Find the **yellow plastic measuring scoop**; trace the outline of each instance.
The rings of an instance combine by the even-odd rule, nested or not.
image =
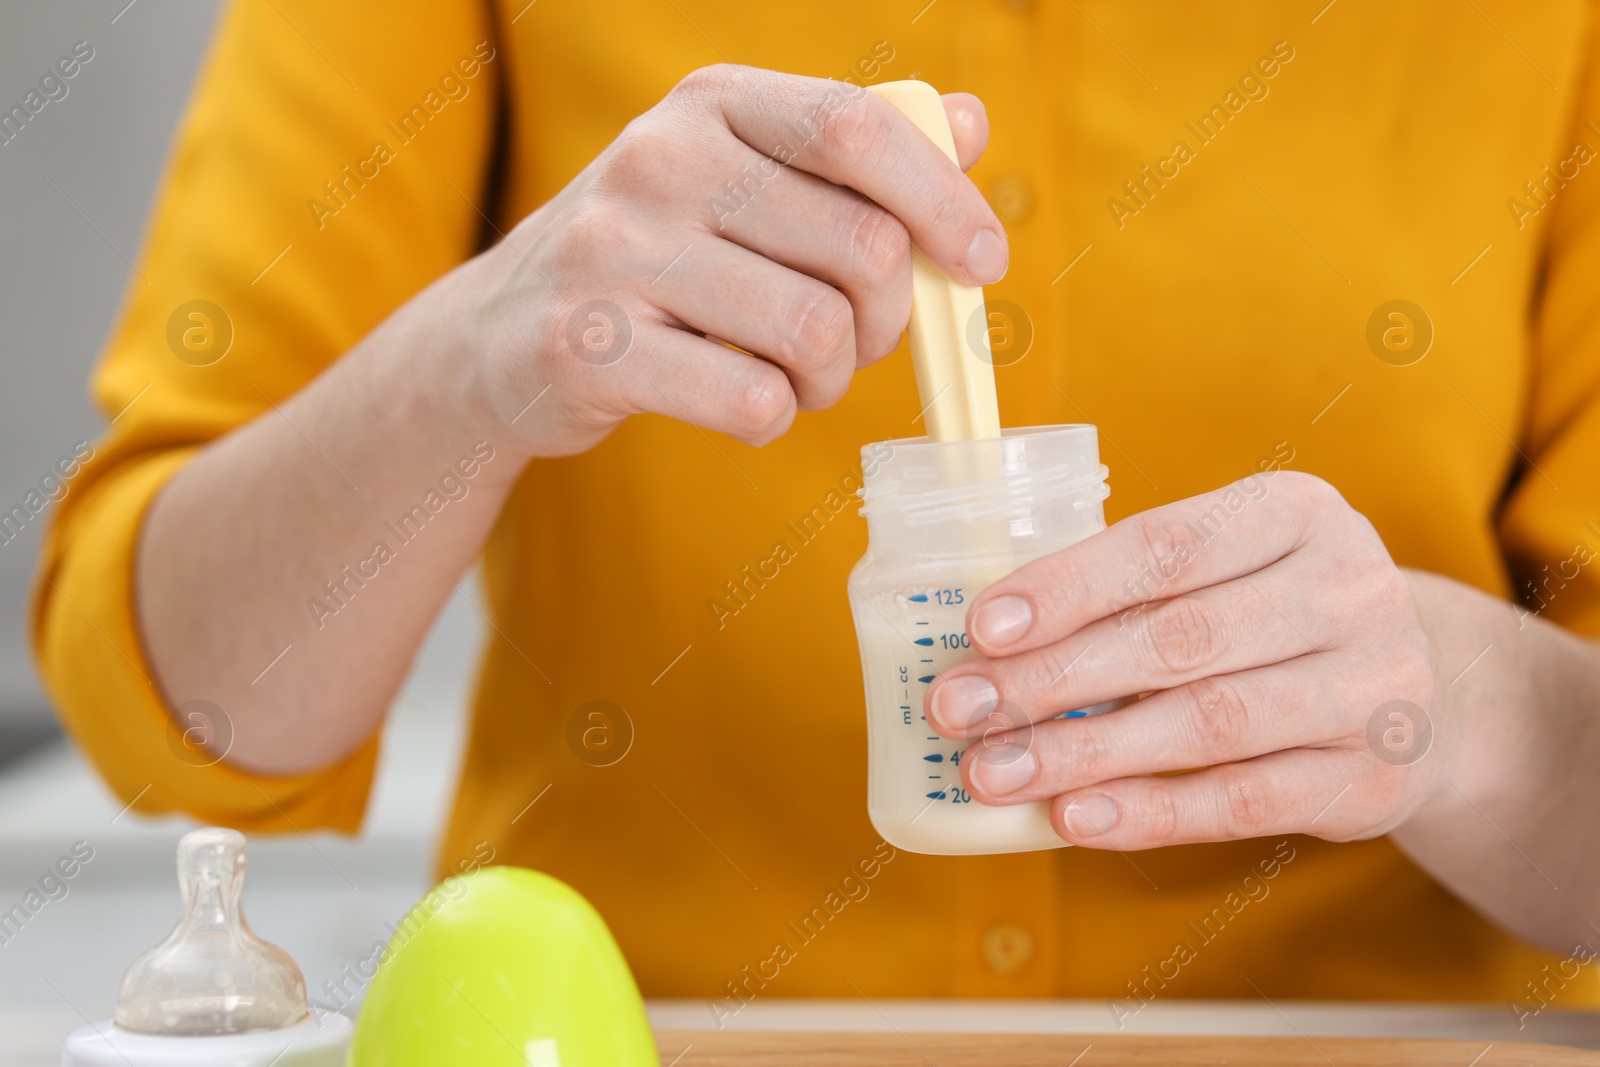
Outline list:
[[[914,247],[913,252],[913,307],[909,330],[912,360],[929,439],[938,442],[1000,437],[1000,421],[982,288],[954,282]],[[873,85],[868,90],[900,110],[954,162],[959,162],[953,136],[939,92],[927,82],[908,80]]]

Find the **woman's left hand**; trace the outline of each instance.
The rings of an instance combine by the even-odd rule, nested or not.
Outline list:
[[[928,689],[927,718],[944,737],[976,739],[962,765],[968,790],[986,804],[1010,804],[1050,799],[1055,830],[1073,844],[1122,850],[1293,833],[1343,840],[1381,835],[1404,822],[1447,783],[1460,726],[1408,577],[1394,564],[1372,525],[1322,479],[1279,469],[1210,493],[1137,514],[1071,547],[1025,565],[986,589],[969,610],[966,630],[983,657],[949,669]],[[1067,719],[1059,714],[1139,692],[1150,696],[1105,715]]]

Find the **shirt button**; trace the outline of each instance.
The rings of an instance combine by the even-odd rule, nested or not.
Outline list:
[[[988,199],[998,218],[1004,223],[1010,225],[1020,223],[1028,217],[1033,207],[1034,194],[1032,185],[1025,180],[1013,177],[999,177],[990,184]]]
[[[1033,958],[1034,944],[1031,934],[1022,926],[1011,923],[1002,923],[989,928],[982,934],[982,951],[986,962],[993,971],[1001,975],[1012,974],[1026,965]]]

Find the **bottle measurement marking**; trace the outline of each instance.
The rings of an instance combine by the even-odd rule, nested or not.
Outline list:
[[[915,665],[900,664],[896,681],[900,684],[903,704],[899,705],[904,724],[911,725],[906,706],[918,703],[908,692],[912,681],[922,688],[921,697],[938,676],[935,656],[944,667],[970,658],[973,653],[971,642],[964,629],[964,590],[955,586],[906,595],[901,603],[930,606],[903,621],[914,627],[940,629],[938,634],[907,639],[927,654],[916,657]],[[971,795],[961,786],[943,784],[947,777],[959,777],[959,763],[965,744],[928,733],[924,738],[928,745],[921,755],[923,762],[951,766],[955,774],[925,774],[925,781],[940,783],[922,796],[929,802],[971,803]],[[924,672],[914,676],[910,673],[919,664]],[[931,614],[933,608],[939,609],[938,617]],[[919,719],[926,723],[927,715],[919,715]]]

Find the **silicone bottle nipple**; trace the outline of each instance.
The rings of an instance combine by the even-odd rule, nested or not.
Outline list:
[[[208,827],[185,834],[178,844],[177,867],[184,903],[184,916],[166,939],[137,958],[123,976],[118,992],[114,1022],[121,1028],[139,1033],[169,1036],[225,1035],[293,1026],[308,1017],[306,989],[299,968],[283,950],[257,937],[248,927],[240,904],[246,868],[246,839],[240,832]]]

